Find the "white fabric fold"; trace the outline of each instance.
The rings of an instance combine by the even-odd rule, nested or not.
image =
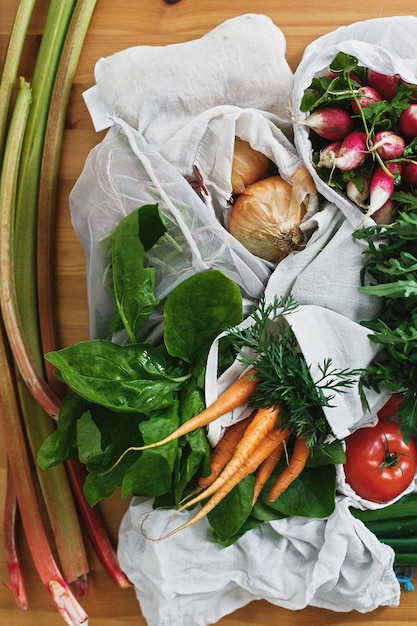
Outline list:
[[[122,567],[134,585],[141,610],[149,626],[207,626],[213,624],[226,615],[254,600],[264,599],[275,605],[294,610],[298,610],[310,605],[342,612],[352,611],[368,612],[380,606],[398,606],[400,590],[393,568],[393,550],[378,541],[362,523],[352,517],[348,509],[348,498],[339,499],[335,510],[328,520],[293,517],[267,523],[247,533],[236,543],[226,548],[212,542],[208,522],[204,520],[167,539],[152,541],[144,537],[143,530],[156,538],[166,532],[169,513],[163,510],[150,511],[151,502],[135,498],[121,524],[119,535],[118,556]],[[189,519],[193,513],[185,512],[180,514],[170,528]]]
[[[282,123],[290,133],[291,124],[286,112],[289,103],[292,86],[292,73],[285,59],[285,39],[281,31],[267,16],[255,14],[245,14],[226,21],[200,38],[192,41],[164,46],[141,46],[131,47],[96,62],[95,73],[96,82],[109,116],[109,126],[114,115],[122,118],[132,126],[148,137],[149,143],[160,146],[188,121],[203,112],[221,105],[232,103],[243,108],[258,108],[272,113],[282,118]],[[89,111],[94,119],[95,114],[94,103]]]

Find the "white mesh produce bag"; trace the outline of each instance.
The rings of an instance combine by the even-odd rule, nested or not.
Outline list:
[[[272,269],[271,265],[250,253],[229,233],[223,224],[227,219],[231,189],[230,177],[235,133],[255,141],[276,165],[283,178],[290,180],[301,162],[292,145],[278,127],[272,116],[263,114],[259,111],[228,106],[217,108],[187,124],[181,144],[188,157],[190,172],[189,180],[176,168],[175,153],[180,141],[172,139],[173,155],[169,155],[169,144],[165,145],[165,157],[138,132],[121,119],[114,118],[114,124],[103,141],[90,152],[84,168],[70,195],[70,202],[73,226],[86,251],[89,307],[90,311],[90,332],[92,337],[103,337],[107,335],[112,309],[112,301],[107,288],[106,279],[108,236],[128,213],[145,204],[158,204],[167,222],[168,231],[148,253],[148,263],[156,268],[157,298],[164,298],[177,284],[191,275],[209,268],[221,270],[241,287],[245,299],[251,304],[262,293]],[[317,209],[317,198],[312,196],[307,215]],[[198,173],[197,183],[205,189],[200,193],[194,190],[192,184],[196,178],[195,169]]]
[[[158,298],[190,274],[210,267],[220,269],[239,284],[248,307],[264,292],[268,299],[293,292],[301,306],[293,318],[293,327],[308,362],[314,364],[331,355],[338,367],[366,367],[377,352],[360,321],[374,315],[378,302],[358,292],[363,245],[352,238],[352,222],[340,208],[337,196],[319,207],[312,197],[302,226],[306,245],[275,267],[250,254],[227,233],[233,141],[236,134],[273,160],[283,178],[289,181],[306,158],[305,150],[298,153],[290,141],[292,135],[287,110],[294,81],[285,59],[285,41],[281,32],[266,16],[246,15],[229,20],[199,40],[173,46],[132,48],[97,62],[96,85],[85,97],[97,129],[112,126],[105,139],[90,154],[70,198],[73,225],[86,251],[92,337],[107,335],[112,306],[106,286],[107,238],[126,213],[145,203],[158,203],[174,236],[161,238],[148,261],[157,269]],[[371,611],[381,605],[397,606],[401,589],[393,571],[393,550],[381,544],[349,511],[350,498],[340,496],[329,519],[290,518],[261,525],[225,549],[214,543],[206,520],[161,542],[146,540],[140,528],[145,514],[151,510],[153,502],[134,498],[122,522],[119,534],[118,556],[122,567],[133,584],[148,626],[207,626],[254,599],[265,599],[274,604],[296,610],[311,605],[338,611]],[[332,427],[338,437],[375,418],[374,411],[386,398],[370,397],[373,413],[364,412],[355,390],[338,401]],[[217,381],[215,341],[207,368],[207,401],[211,401],[242,369],[237,362]],[[171,511],[152,511],[152,536],[164,533]],[[209,429],[212,443],[218,439],[223,427],[241,416],[229,415]],[[191,513],[183,512],[180,521],[185,521]]]

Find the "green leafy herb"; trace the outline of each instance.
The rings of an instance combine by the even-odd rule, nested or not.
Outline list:
[[[367,257],[362,274],[362,284],[361,291],[383,298],[383,308],[378,317],[362,323],[374,332],[369,336],[371,340],[384,346],[381,359],[368,368],[361,379],[361,388],[372,387],[379,390],[383,384],[393,393],[403,391],[405,398],[399,411],[406,440],[417,432],[417,252],[417,206],[408,203],[407,212],[403,211],[398,212],[395,222],[385,226],[364,227],[355,233],[356,238],[365,240],[368,244]]]

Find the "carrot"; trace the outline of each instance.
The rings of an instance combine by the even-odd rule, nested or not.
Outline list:
[[[130,451],[141,451],[158,447],[172,442],[193,431],[206,426],[225,414],[241,405],[248,400],[255,390],[258,380],[255,376],[256,370],[252,368],[238,379],[215,400],[211,405],[195,416],[185,422],[168,436],[161,440],[144,446],[130,446],[121,454],[112,466],[100,475],[105,475],[111,472]]]
[[[220,501],[226,497],[238,483],[251,474],[257,469],[264,459],[268,457],[275,448],[281,444],[284,431],[272,427],[258,442],[250,457],[245,462],[240,464],[239,468],[228,477],[214,493],[211,497],[193,517],[183,524],[162,536],[158,540],[166,539],[178,532],[187,528],[201,520],[212,510],[218,505]],[[185,506],[180,508],[177,513],[186,507]]]
[[[177,511],[178,513],[202,501],[211,496],[237,473],[246,462],[267,433],[276,426],[277,420],[280,410],[279,406],[275,407],[263,408],[257,410],[257,412],[246,429],[232,457],[215,481],[199,494],[180,507]],[[282,437],[284,431],[279,431]]]
[[[268,495],[268,500],[272,502],[278,498],[301,473],[305,467],[308,458],[310,453],[310,449],[305,438],[301,436],[297,436],[295,442],[294,449],[290,461],[271,488]]]
[[[236,447],[241,439],[248,425],[253,418],[253,414],[250,415],[227,428],[223,436],[213,449],[210,460],[211,473],[207,476],[200,476],[197,481],[196,493],[206,488],[213,483],[223,469],[232,457]]]
[[[253,505],[255,504],[260,494],[268,479],[269,479],[281,458],[284,450],[285,444],[290,435],[290,431],[285,431],[285,435],[284,439],[259,466],[256,473],[253,500]]]

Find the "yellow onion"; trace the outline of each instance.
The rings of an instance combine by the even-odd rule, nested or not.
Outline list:
[[[311,177],[305,167],[299,167],[295,174],[292,185],[279,176],[273,176],[257,182],[247,187],[244,192],[239,195],[234,204],[231,212],[228,226],[229,232],[253,254],[263,259],[274,263],[278,263],[293,250],[301,248],[304,242],[300,226],[302,220],[305,215],[309,196],[317,193]]]
[[[232,192],[234,195],[242,193],[247,186],[263,178],[267,175],[271,162],[267,156],[253,149],[249,143],[235,136],[234,154],[233,157],[231,178],[232,188]]]

